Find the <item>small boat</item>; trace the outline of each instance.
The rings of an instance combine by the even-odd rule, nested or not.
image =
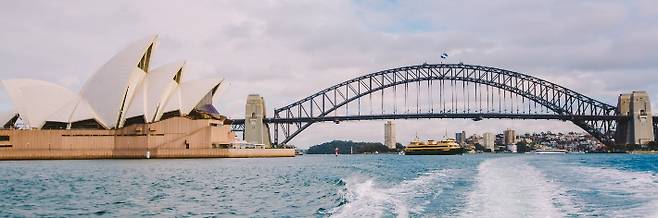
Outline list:
[[[426,142],[421,141],[417,138],[408,144],[404,150],[405,155],[449,155],[464,154],[464,149],[453,139],[448,138],[437,141],[435,140],[429,140]]]
[[[568,153],[568,151],[563,149],[549,149],[545,150],[538,150],[533,153],[537,154],[564,154]]]

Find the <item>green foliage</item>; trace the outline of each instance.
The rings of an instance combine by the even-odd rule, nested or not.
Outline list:
[[[628,151],[642,150],[645,151],[658,151],[658,143],[654,142],[656,141],[652,141],[647,144],[648,145],[644,145],[630,144],[625,146],[622,146],[622,149],[624,149]]]
[[[486,148],[482,145],[479,143],[477,143],[473,146],[475,146],[475,150],[478,151],[485,151]]]
[[[404,149],[406,147],[404,146],[400,143],[396,143],[396,151],[400,151]]]
[[[658,144],[656,141],[652,141],[645,145],[634,144],[620,145],[616,145],[610,146],[609,145],[608,150],[614,152],[643,151],[658,151]]]
[[[335,153],[335,149],[338,148],[341,154],[349,154],[352,147],[354,154],[369,153],[373,153],[376,151],[382,153],[390,152],[388,148],[384,144],[380,143],[366,142],[357,142],[349,141],[336,140],[324,143],[317,145],[312,146],[307,150],[306,154],[331,154]],[[403,147],[398,142],[397,147]]]
[[[516,144],[517,146],[517,152],[519,153],[523,153],[530,152],[531,150],[530,146],[525,141],[521,141]]]

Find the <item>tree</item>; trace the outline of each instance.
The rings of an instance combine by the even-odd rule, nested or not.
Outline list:
[[[528,145],[525,141],[521,141],[516,144],[517,148],[517,152],[519,153],[523,153],[531,151],[530,150],[530,146],[528,146]]]
[[[383,153],[389,152],[389,148],[381,143],[365,142],[355,142],[349,141],[336,140],[327,142],[317,145],[312,146],[307,150],[307,154],[333,154],[337,147],[342,154],[349,154],[352,150],[355,154],[366,153],[372,153],[376,152]]]

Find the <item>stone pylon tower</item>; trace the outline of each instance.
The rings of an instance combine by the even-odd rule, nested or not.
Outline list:
[[[617,123],[615,140],[617,145],[624,145],[629,144],[629,140],[632,138],[631,133],[629,126],[632,122],[630,120],[620,119]],[[617,115],[627,117],[631,116],[630,106],[631,98],[631,94],[626,93],[624,94],[620,94],[618,98],[617,111]]]
[[[627,119],[623,119],[618,122],[616,137],[616,143],[620,145],[635,144],[643,145],[655,140],[654,139],[653,116],[652,114],[650,101],[647,92],[643,91],[634,91],[629,94],[621,94],[618,99],[618,107],[617,111],[618,115],[627,117]]]
[[[256,94],[250,94],[247,99],[245,110],[245,119],[244,140],[250,143],[257,144],[262,144],[267,148],[271,147],[271,144],[269,128],[263,121],[266,116],[266,110],[264,100],[264,98]]]
[[[394,123],[391,121],[387,121],[385,124],[385,142],[384,142],[387,147],[392,150],[396,149],[396,145],[397,141],[396,140],[396,136],[395,123]]]

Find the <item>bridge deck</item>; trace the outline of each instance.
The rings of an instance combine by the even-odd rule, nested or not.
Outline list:
[[[290,123],[325,122],[335,122],[359,120],[372,120],[395,119],[426,119],[430,118],[449,119],[521,119],[544,120],[617,120],[621,118],[618,116],[596,115],[568,115],[546,114],[510,114],[490,113],[486,114],[474,113],[450,114],[434,114],[429,113],[425,114],[392,114],[370,115],[340,116],[312,117],[286,118],[265,118],[263,122],[281,124]],[[244,119],[234,119],[232,124],[237,125],[244,124]],[[654,116],[654,122],[658,122],[658,116]]]

